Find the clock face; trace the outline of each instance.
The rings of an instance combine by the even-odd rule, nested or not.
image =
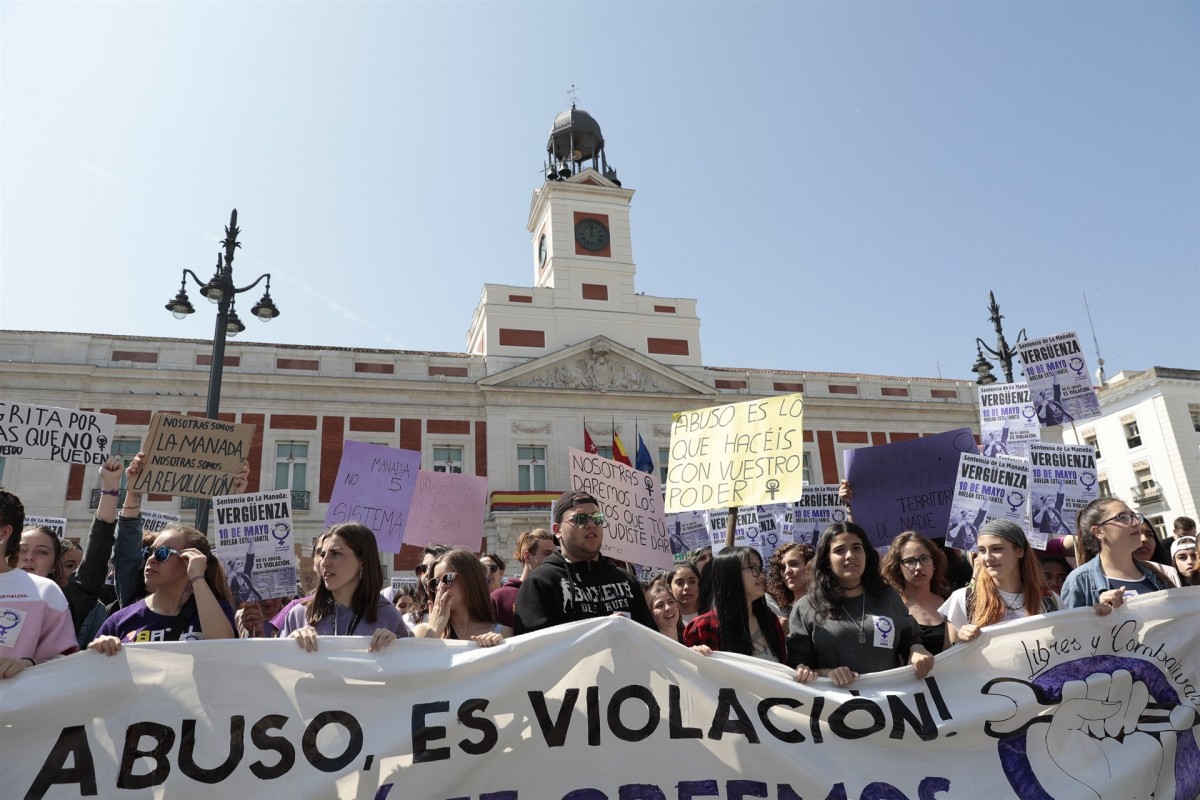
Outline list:
[[[538,256],[539,262],[539,266],[544,266],[548,255],[547,248],[547,242],[546,235],[542,234],[539,241],[539,252]]]
[[[607,247],[609,242],[609,233],[606,227],[598,221],[593,219],[584,219],[575,226],[576,241],[584,248],[591,251],[600,251]]]

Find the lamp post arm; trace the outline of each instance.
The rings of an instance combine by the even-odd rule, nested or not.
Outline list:
[[[234,292],[238,294],[246,292],[252,289],[265,279],[266,279],[269,287],[271,276],[271,273],[264,273],[257,278],[254,282],[244,287],[234,289]]]

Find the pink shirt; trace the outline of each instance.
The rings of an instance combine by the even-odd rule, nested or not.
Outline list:
[[[18,569],[13,569],[0,575],[0,657],[17,658],[32,658],[39,662],[78,651],[78,646],[73,623],[67,601],[61,589],[52,581]]]

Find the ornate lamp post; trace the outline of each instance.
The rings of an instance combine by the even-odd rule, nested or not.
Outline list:
[[[262,274],[251,284],[238,288],[233,281],[232,265],[235,250],[242,245],[236,240],[240,230],[237,226],[237,210],[233,209],[229,225],[225,229],[225,238],[221,243],[224,248],[224,262],[219,251],[215,273],[206,284],[190,269],[183,269],[179,293],[164,307],[178,319],[183,319],[196,311],[186,293],[186,282],[189,275],[199,288],[201,295],[218,306],[214,333],[206,411],[206,418],[218,420],[226,337],[234,337],[245,330],[245,325],[240,321],[235,308],[236,295],[249,291],[266,279],[264,295],[251,309],[251,314],[267,323],[281,314],[269,295],[271,273]],[[195,525],[201,531],[207,533],[209,500],[201,500],[198,506]]]
[[[976,338],[978,358],[972,369],[980,376],[975,383],[982,385],[994,384],[997,379],[992,373],[992,363],[983,355],[984,350],[1001,364],[1006,382],[1013,383],[1013,362],[1018,353],[1010,347],[1005,338],[1002,325],[1002,316],[993,292],[989,290],[989,305],[990,317],[997,335],[996,350],[990,347],[980,339]],[[1023,327],[1018,334],[1017,340],[1018,344],[1027,338]]]

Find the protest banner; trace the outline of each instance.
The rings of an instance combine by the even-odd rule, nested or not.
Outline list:
[[[692,551],[711,545],[711,540],[708,533],[704,512],[698,511],[690,511],[665,515],[665,524],[668,534],[671,550],[677,561]]]
[[[345,522],[359,522],[374,531],[380,552],[398,553],[403,542],[411,501],[417,483],[420,461],[419,452],[347,440],[344,445],[335,483],[324,522],[326,527]]]
[[[253,424],[230,423],[199,417],[155,413],[142,447],[145,454],[142,466],[129,488],[135,492],[207,499],[229,493],[245,459],[248,455],[255,428]]]
[[[1039,423],[1044,428],[1101,415],[1098,398],[1092,384],[1087,362],[1075,332],[1071,331],[1047,337],[1019,342],[1017,347]]]
[[[67,518],[43,516],[26,515],[24,518],[24,528],[28,528],[40,526],[50,529],[58,539],[62,539],[66,537]]]
[[[69,409],[0,401],[0,457],[84,464],[102,464],[107,460],[117,418],[113,415]]]
[[[912,440],[847,451],[845,455],[847,478],[853,489],[852,511],[855,522],[865,530],[874,547],[887,547],[898,533],[912,530],[934,540],[943,538],[947,529],[960,453],[978,453],[973,434],[966,427]]]
[[[661,500],[662,495],[658,477],[612,460],[572,448],[569,452],[571,490],[585,492],[595,497],[607,519],[604,529],[603,553],[607,556],[643,566],[670,569],[673,563]]]
[[[142,528],[143,532],[158,532],[169,526],[180,522],[182,518],[178,514],[145,509],[141,509]]]
[[[990,457],[1008,456],[1027,457],[1029,444],[1040,440],[1040,427],[1036,411],[1031,401],[1028,385],[1024,383],[990,384],[979,388],[980,422],[983,455]]]
[[[484,520],[487,514],[487,478],[479,476],[419,470],[408,516],[404,541],[409,544],[423,546],[435,543],[480,552]]]
[[[293,551],[296,557],[298,566],[298,582],[301,594],[308,595],[315,591],[319,578],[315,571],[315,565],[311,546],[307,547],[296,542],[293,546]]]
[[[1200,793],[1200,755],[1195,738],[1200,696],[1200,640],[1193,627],[1200,610],[1200,587],[1135,596],[1106,618],[1086,607],[989,626],[978,640],[937,655],[932,673],[919,681],[910,667],[862,676],[844,689],[825,679],[796,684],[789,669],[745,656],[719,653],[707,658],[633,621],[617,617],[587,620],[509,639],[502,647],[482,649],[467,641],[400,639],[377,653],[367,652],[368,637],[322,637],[318,652],[306,652],[290,641],[260,640],[126,644],[114,658],[83,652],[27,670],[0,688],[0,738],[6,795],[30,800],[99,797],[238,798],[572,800],[662,800],[680,798],[807,800],[1059,800],[1149,798],[1192,800]]]
[[[744,547],[753,547],[758,537],[758,511],[756,506],[738,507],[735,521],[733,546]],[[703,512],[714,556],[722,551],[727,545],[729,509],[710,509]]]
[[[794,508],[794,534],[793,539],[796,543],[807,544],[816,547],[821,532],[827,527],[832,524],[846,521],[846,509],[838,498],[839,484],[806,485],[800,499],[796,501]]]
[[[289,488],[265,492],[217,497],[213,498],[213,509],[216,520],[214,550],[224,567],[236,608],[246,602],[275,598],[284,598],[294,596],[297,579],[297,569],[294,551]]]
[[[666,511],[670,513],[792,501],[799,497],[803,483],[803,398],[799,393],[677,413],[673,417],[666,493]]]
[[[1031,474],[1030,501],[1032,530],[1030,540],[1034,547],[1043,548],[1049,536],[1075,534],[1077,513],[1099,496],[1099,491],[1094,448],[1088,445],[1069,445],[1038,442],[1031,446],[1030,459]]]
[[[964,550],[974,549],[980,528],[988,521],[994,519],[1008,519],[1028,532],[1029,464],[1023,460],[1010,458],[995,459],[963,452],[960,457],[946,537],[946,544]]]

